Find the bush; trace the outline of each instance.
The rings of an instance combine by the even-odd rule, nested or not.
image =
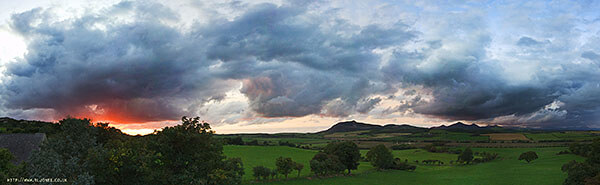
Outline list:
[[[268,168],[263,166],[257,166],[253,168],[253,176],[257,179],[255,180],[260,180],[262,177],[262,180],[267,180],[271,174],[271,169]]]
[[[403,163],[400,158],[395,158],[392,166],[391,169],[400,170],[414,171],[416,168],[416,166],[415,165],[411,165],[406,162],[406,159]]]
[[[518,160],[524,160],[528,162],[526,163],[528,163],[536,159],[538,159],[538,155],[533,151],[530,151],[523,153],[519,156]]]
[[[417,148],[407,144],[400,144],[398,145],[394,145],[390,148],[393,150],[401,150],[413,149]]]

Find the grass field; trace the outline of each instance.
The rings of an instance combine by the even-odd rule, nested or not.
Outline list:
[[[429,132],[420,133],[416,133],[411,135],[395,137],[391,138],[385,138],[391,140],[397,139],[395,140],[403,140],[426,141],[488,141],[490,137],[486,136],[467,133],[453,132],[441,130],[433,130]]]
[[[461,166],[453,166],[449,165],[437,166],[418,165],[417,170],[413,172],[401,171],[377,171],[368,163],[362,161],[359,170],[353,171],[353,176],[344,176],[321,179],[309,177],[310,169],[308,162],[317,151],[278,146],[225,146],[224,151],[228,157],[241,157],[244,163],[245,170],[244,183],[252,183],[252,166],[263,165],[271,168],[275,167],[275,158],[282,156],[292,157],[294,161],[303,163],[305,167],[301,174],[302,178],[291,178],[297,175],[292,173],[289,180],[281,180],[270,182],[260,182],[264,184],[342,184],[346,185],[361,184],[478,184],[535,184],[556,185],[561,184],[566,176],[560,169],[563,164],[571,160],[583,160],[583,158],[573,155],[555,155],[559,151],[567,149],[558,147],[552,148],[476,148],[472,150],[480,152],[486,151],[498,153],[501,158],[491,162],[473,165]],[[430,153],[420,149],[409,150],[393,151],[395,157],[408,160],[414,164],[413,160],[438,159],[444,162],[457,159],[455,154]],[[520,154],[527,151],[536,151],[540,158],[529,164],[517,159]],[[362,155],[368,150],[361,150]]]
[[[529,133],[525,134],[527,137],[535,141],[547,141],[566,140],[580,141],[583,140],[590,140],[599,136],[595,136],[590,132],[551,132],[549,133]]]
[[[227,157],[241,157],[245,170],[245,174],[243,177],[243,182],[249,182],[253,180],[252,171],[253,167],[261,165],[273,169],[275,166],[275,159],[281,156],[286,157],[291,157],[293,161],[304,164],[304,168],[301,173],[302,178],[310,175],[310,167],[309,162],[318,151],[314,150],[307,150],[284,146],[248,146],[226,145],[224,147],[224,152]],[[361,162],[358,170],[355,170],[356,173],[361,173],[373,169],[369,163]],[[293,171],[289,177],[297,177],[297,172]]]
[[[526,136],[521,133],[494,133],[492,134],[482,134],[490,137],[490,140],[530,140]]]

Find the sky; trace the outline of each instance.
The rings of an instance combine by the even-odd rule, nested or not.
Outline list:
[[[599,1],[312,1],[194,1],[103,1],[99,2],[54,0],[39,1],[24,0],[2,2],[0,8],[0,115],[21,119],[56,121],[69,116],[90,118],[94,121],[108,122],[130,134],[149,133],[156,129],[177,124],[182,116],[199,117],[209,123],[217,133],[239,133],[312,132],[325,129],[339,121],[354,120],[376,124],[408,124],[427,127],[460,121],[471,123],[517,127],[578,129],[587,128],[600,129],[600,22]]]

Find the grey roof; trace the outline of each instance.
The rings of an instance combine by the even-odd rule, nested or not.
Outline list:
[[[7,148],[15,157],[12,162],[16,164],[20,163],[29,159],[32,154],[34,150],[39,150],[41,143],[46,139],[46,135],[43,133],[17,133],[13,134],[0,134],[0,148]]]

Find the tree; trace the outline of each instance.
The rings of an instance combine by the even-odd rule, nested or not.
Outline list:
[[[315,175],[319,176],[340,173],[344,171],[345,167],[341,162],[337,156],[329,154],[322,152],[320,152],[316,154],[315,155],[310,162],[310,166],[311,170]]]
[[[170,127],[165,127],[162,131],[158,131],[155,135],[151,135],[151,144],[150,148],[160,155],[155,159],[161,162],[154,165],[154,169],[159,171],[164,178],[167,184],[216,184],[220,183],[237,184],[241,184],[241,178],[237,178],[240,172],[235,170],[242,167],[241,160],[225,161],[225,156],[223,155],[221,143],[213,138],[214,131],[212,131],[209,124],[204,122],[200,122],[199,117],[191,118],[183,117],[181,125]]]
[[[236,136],[238,137],[235,137],[230,140],[230,144],[237,145],[244,145],[244,142],[241,136]]]
[[[103,151],[103,149],[98,141],[99,129],[94,126],[89,119],[83,119],[67,118],[59,121],[60,128],[60,132],[53,137],[48,138],[41,146],[39,151],[33,153],[28,168],[28,172],[32,178],[45,178],[49,177],[66,178],[74,184],[95,184],[93,173],[90,169],[90,164],[88,160],[89,151]]]
[[[276,168],[277,172],[284,175],[287,180],[288,175],[293,169],[295,165],[295,164],[290,157],[287,158],[280,157],[276,159]]]
[[[568,175],[563,184],[568,185],[583,185],[585,184],[585,180],[591,177],[592,177],[598,173],[598,169],[592,166],[587,163],[583,163],[577,162],[573,160],[568,163],[563,165],[561,169],[562,171],[567,173]]]
[[[528,152],[523,153],[519,156],[518,160],[524,160],[528,162],[526,163],[528,163],[536,159],[538,159],[538,154],[537,156],[536,152],[532,151],[528,151]]]
[[[0,180],[4,181],[6,179],[9,177],[13,176],[14,177],[15,168],[16,168],[11,162],[14,158],[14,157],[11,152],[7,149],[3,148],[0,148]]]
[[[344,142],[337,142],[328,144],[325,148],[325,153],[337,156],[342,164],[343,164],[348,171],[349,175],[353,169],[357,169],[361,156],[358,147],[354,142],[350,141],[346,141]]]
[[[469,147],[462,151],[462,152],[458,157],[457,161],[469,164],[473,159],[473,153],[470,147]]]
[[[260,180],[261,177],[264,180],[268,179],[271,174],[271,170],[269,168],[262,166],[257,166],[253,168],[253,176],[257,179],[255,180]]]
[[[394,163],[394,159],[392,154],[389,150],[388,148],[381,144],[370,149],[368,153],[365,155],[367,155],[367,159],[371,164],[379,169],[388,169],[392,167]]]
[[[295,163],[294,167],[294,171],[295,169],[298,173],[298,178],[300,175],[301,171],[304,167],[304,165],[300,163]]]

